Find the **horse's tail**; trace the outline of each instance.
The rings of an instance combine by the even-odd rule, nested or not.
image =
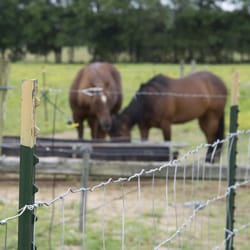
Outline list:
[[[220,118],[219,123],[219,124],[216,134],[216,140],[223,140],[225,136],[224,132],[225,130],[225,114],[224,111]]]
[[[210,146],[208,149],[206,156],[206,162],[212,162],[212,164],[215,160],[215,156],[217,158],[221,153],[221,152],[223,145],[223,144],[222,140],[224,139],[225,121],[225,114],[224,111],[220,118],[218,128],[216,132],[216,136],[215,141],[217,141],[218,139],[219,142],[216,147],[216,151],[214,153],[214,149],[213,146]]]

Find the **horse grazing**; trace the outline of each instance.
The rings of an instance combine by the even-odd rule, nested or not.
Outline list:
[[[164,141],[171,141],[171,124],[178,124],[187,122],[197,118],[201,129],[205,135],[207,143],[211,144],[224,138],[224,110],[226,102],[227,90],[223,81],[215,75],[205,71],[194,73],[179,79],[173,79],[160,74],[155,76],[146,83],[142,84],[134,97],[126,108],[119,114],[113,117],[112,127],[110,131],[111,140],[122,141],[131,141],[130,131],[135,124],[139,126],[140,135],[142,140],[148,140],[149,129],[153,127],[160,128],[163,133]],[[207,150],[206,161],[212,162],[213,148],[211,145]],[[217,156],[220,153],[222,144],[218,144],[216,151]]]
[[[77,129],[79,139],[83,139],[84,131],[83,121],[87,120],[89,127],[90,125],[92,139],[104,139],[111,127],[112,115],[117,114],[121,107],[122,101],[122,90],[120,73],[118,71],[115,67],[108,63],[97,63],[97,62],[88,65],[80,70],[77,74],[70,88],[69,101],[72,112],[74,122],[78,124]]]

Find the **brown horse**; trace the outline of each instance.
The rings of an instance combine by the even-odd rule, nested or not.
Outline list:
[[[213,74],[208,72],[197,72],[179,79],[174,79],[161,75],[157,75],[144,84],[142,84],[134,97],[126,108],[118,115],[113,118],[112,127],[110,131],[111,140],[126,141],[130,141],[130,131],[136,123],[139,127],[141,139],[148,140],[149,130],[152,127],[160,128],[163,132],[164,141],[171,141],[171,124],[177,124],[187,122],[197,118],[201,129],[205,134],[207,142],[211,144],[218,139],[220,140],[224,138],[224,110],[226,102],[227,92],[225,85],[221,79]],[[209,147],[205,161],[212,161],[211,156],[214,148]],[[220,151],[222,145],[217,146],[217,155]]]
[[[115,67],[108,63],[92,63],[81,69],[77,74],[70,88],[69,101],[73,116],[74,122],[78,124],[77,130],[79,139],[83,139],[84,129],[83,123],[86,119],[91,129],[91,135],[92,139],[105,138],[111,126],[112,119],[112,115],[117,114],[122,105],[122,90],[120,73],[118,71]]]

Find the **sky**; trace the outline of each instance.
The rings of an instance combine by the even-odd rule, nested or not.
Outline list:
[[[229,2],[231,2],[230,0],[226,0],[221,3],[220,4],[221,7],[226,11],[233,11],[237,6],[237,4],[233,4]],[[161,0],[163,4],[164,3],[168,3],[170,1],[168,0]]]
[[[233,4],[228,1],[223,1],[223,3],[221,5],[224,10],[228,11],[232,11],[238,6],[235,4]]]

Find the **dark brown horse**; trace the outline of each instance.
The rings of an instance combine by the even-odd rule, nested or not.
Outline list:
[[[110,134],[112,140],[125,141],[130,141],[130,131],[136,123],[139,127],[141,139],[148,140],[149,129],[153,127],[160,128],[163,132],[164,141],[171,141],[171,124],[178,124],[187,122],[197,118],[201,129],[204,133],[209,144],[213,143],[218,139],[220,140],[224,138],[224,110],[226,102],[227,92],[225,85],[221,79],[213,74],[208,72],[198,72],[179,79],[174,79],[161,75],[157,75],[144,84],[142,84],[134,97],[126,108],[118,115],[114,117]],[[212,147],[210,147],[207,153],[206,160],[211,162]],[[217,146],[217,152],[219,152],[222,145]]]
[[[79,139],[83,139],[84,129],[83,123],[86,119],[91,129],[91,136],[93,139],[100,138],[104,139],[111,126],[112,119],[112,115],[117,114],[122,104],[122,91],[120,74],[115,67],[108,63],[92,63],[79,71],[70,88],[69,101],[73,116],[74,122],[78,124],[77,130]]]

